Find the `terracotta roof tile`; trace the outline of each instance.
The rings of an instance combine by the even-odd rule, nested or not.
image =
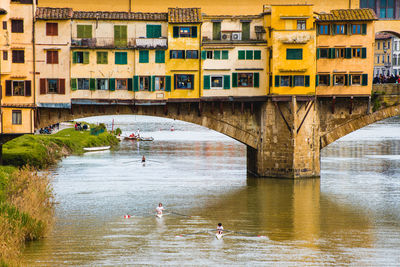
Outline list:
[[[202,18],[201,9],[199,8],[169,8],[168,11],[168,22],[173,23],[198,23],[202,22]]]
[[[131,20],[152,21],[167,21],[167,13],[152,13],[130,12],[106,12],[96,11],[98,12],[90,11],[74,11],[72,19],[86,19],[90,20],[94,19],[111,20]]]
[[[338,10],[332,10],[331,13],[325,14],[321,13],[318,18],[317,21],[368,21],[377,20],[377,18],[373,10],[371,9],[342,9]]]
[[[57,20],[62,20],[69,19],[73,16],[72,15],[73,12],[71,8],[58,8],[42,7],[38,7],[36,10],[36,19],[44,19],[44,20],[48,19]]]

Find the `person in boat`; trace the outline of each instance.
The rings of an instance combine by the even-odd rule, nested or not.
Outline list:
[[[222,223],[218,223],[217,230],[217,234],[222,234],[223,233],[223,229],[224,229],[222,225]]]
[[[162,215],[162,214],[165,209],[162,204],[163,203],[159,203],[158,207],[156,209],[157,215]]]
[[[142,163],[145,163],[146,161],[146,159],[144,155],[143,155],[142,159]]]
[[[139,138],[140,136],[140,130],[138,129],[137,128],[136,135],[135,134],[136,138]]]
[[[171,131],[174,131],[174,126],[172,124],[171,129]]]

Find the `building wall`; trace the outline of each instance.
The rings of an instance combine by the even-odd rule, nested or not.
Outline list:
[[[393,73],[392,59],[393,55],[392,53],[393,37],[387,37],[389,38],[381,39],[376,39],[375,41],[374,52],[374,78],[375,76],[384,75],[389,75]]]

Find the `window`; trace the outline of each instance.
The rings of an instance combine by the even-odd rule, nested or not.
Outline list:
[[[165,89],[165,77],[163,76],[158,76],[154,77],[154,89],[158,91],[164,91]]]
[[[334,75],[334,85],[339,86],[343,86],[345,83],[345,75],[341,74],[337,74],[339,75]]]
[[[155,55],[155,63],[165,63],[165,51],[163,50],[156,50]]]
[[[254,53],[254,60],[261,60],[261,51],[259,50],[255,50]]]
[[[209,59],[213,59],[213,51],[206,51],[206,58]]]
[[[47,64],[57,64],[59,63],[58,52],[59,51],[53,51],[49,50],[46,52]]]
[[[215,50],[214,53],[214,59],[219,60],[220,60],[221,56],[221,51],[219,50]]]
[[[14,96],[24,96],[25,94],[25,82],[23,81],[13,81],[12,83],[13,87],[12,94]]]
[[[328,73],[327,75],[323,74],[324,75],[319,75],[318,78],[318,85],[321,86],[329,86],[330,84],[330,76]]]
[[[213,40],[221,40],[221,22],[213,22]]]
[[[289,87],[290,85],[290,76],[281,76],[280,82],[280,86],[283,87]]]
[[[382,63],[385,63],[385,57],[386,56],[382,55]]]
[[[335,51],[335,57],[338,58],[345,58],[345,48],[336,48]]]
[[[362,28],[361,24],[355,24],[357,25],[352,25],[352,34],[361,34],[361,26]]]
[[[89,64],[89,52],[73,52],[73,63],[84,64]]]
[[[300,30],[306,30],[306,20],[297,20],[297,29]]]
[[[12,113],[12,124],[15,125],[21,125],[22,123],[22,111],[20,110],[13,110]]]
[[[294,80],[294,86],[303,86],[305,85],[304,80],[305,82],[304,77],[305,76],[293,76]]]
[[[194,89],[194,75],[180,74],[175,74],[175,89]]]
[[[89,90],[89,79],[83,78],[79,78],[77,79],[78,85],[78,90]]]
[[[242,22],[242,40],[250,40],[250,22]]]
[[[77,38],[92,38],[92,25],[77,25]]]
[[[361,48],[353,48],[352,51],[352,57],[359,58],[361,58]]]
[[[222,60],[228,60],[229,58],[229,51],[227,50],[223,50],[222,53]]]
[[[101,90],[108,90],[109,86],[108,85],[108,79],[96,79],[96,89]]]
[[[253,51],[251,50],[246,50],[246,60],[253,60]]]
[[[160,38],[161,36],[161,25],[146,25],[146,38]]]
[[[174,26],[173,29],[173,37],[176,38],[181,38],[186,37],[197,38],[197,26]]]
[[[58,23],[46,23],[46,35],[49,36],[58,36]]]
[[[47,92],[50,93],[58,93],[58,80],[56,79],[47,79]]]
[[[377,49],[380,50],[380,42],[378,40],[377,45]]]
[[[186,53],[186,58],[189,59],[198,59],[198,51],[196,50],[187,50]]]
[[[390,64],[390,55],[387,55],[387,63]]]
[[[354,85],[361,85],[361,75],[359,74],[352,74],[351,77],[351,84]]]
[[[376,0],[361,0],[360,3],[360,8],[370,8],[374,10],[375,10],[376,6],[375,5]]]
[[[390,49],[390,46],[391,42],[389,40],[387,43],[387,48]]]
[[[126,65],[127,63],[127,52],[115,52],[115,64],[120,65]]]
[[[6,30],[7,30],[7,21],[3,21],[3,29]]]
[[[184,59],[185,57],[185,50],[170,50],[170,58],[173,59]]]
[[[211,89],[223,89],[223,76],[211,76]]]
[[[240,60],[244,60],[245,58],[245,51],[243,50],[239,50],[238,53],[238,59]]]
[[[127,26],[125,25],[114,25],[114,45],[117,47],[126,47],[127,45]]]
[[[238,73],[238,87],[253,87],[253,73]]]
[[[327,48],[320,48],[319,51],[319,58],[328,58],[329,53],[329,49]]]
[[[347,34],[347,28],[346,26],[348,25],[344,24],[337,24],[335,28],[336,29],[335,33],[337,34],[341,34],[342,35]]]
[[[97,64],[108,64],[108,52],[98,52],[96,53],[97,55]]]
[[[31,81],[27,80],[23,81],[19,80],[15,81],[10,80],[6,80],[6,90],[5,95],[8,96],[31,96]]]
[[[379,17],[382,18],[394,18],[394,0],[380,0],[379,5],[380,3]]]
[[[14,33],[23,33],[24,31],[24,27],[23,20],[11,20],[11,32]]]
[[[13,50],[12,53],[12,63],[24,63],[24,50]]]
[[[150,77],[148,76],[139,76],[139,90],[142,91],[150,91]]]
[[[126,90],[128,88],[127,79],[116,79],[116,89],[119,90]]]
[[[6,61],[8,60],[8,51],[3,51],[3,60]]]
[[[320,32],[317,32],[321,35],[329,35],[330,33],[330,29],[329,25],[319,25],[318,31]]]
[[[149,51],[147,50],[142,50],[140,51],[139,52],[139,63],[148,63],[149,61]]]
[[[303,56],[303,50],[301,49],[287,49],[287,53],[286,58],[288,60],[302,60]]]

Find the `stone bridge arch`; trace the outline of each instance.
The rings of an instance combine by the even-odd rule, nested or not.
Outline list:
[[[400,38],[400,20],[377,20],[379,21],[375,21],[375,33],[384,32],[389,33],[395,36]]]

